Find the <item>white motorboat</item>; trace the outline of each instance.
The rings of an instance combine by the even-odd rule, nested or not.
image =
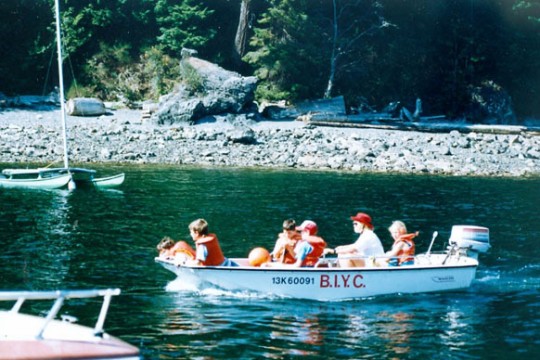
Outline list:
[[[0,360],[7,359],[13,360],[54,359],[111,359],[134,360],[140,358],[138,348],[127,343],[106,333],[103,328],[111,298],[120,293],[120,289],[108,289],[104,290],[75,290],[53,291],[14,291],[0,292],[0,301],[16,301],[11,310],[0,310]],[[64,316],[62,321],[56,318],[65,300],[76,298],[92,298],[103,297],[103,303],[94,328],[73,323],[73,316]],[[26,300],[53,300],[53,304],[46,316],[42,316],[21,312],[21,307]]]
[[[62,47],[61,38],[59,1],[55,0],[56,37],[59,78],[59,92],[61,108],[61,112],[63,141],[63,160],[64,166],[60,168],[17,169],[6,169],[2,171],[3,176],[0,176],[0,187],[13,188],[39,188],[43,189],[60,188],[67,186],[70,190],[75,188],[79,185],[88,185],[100,188],[107,188],[119,186],[124,182],[125,174],[120,174],[103,178],[95,178],[96,171],[91,169],[77,168],[73,168],[69,167],[67,136],[66,111],[66,105],[64,99],[63,68]],[[71,177],[64,184],[67,174]]]
[[[234,292],[255,292],[274,296],[329,301],[358,299],[382,295],[448,291],[468,288],[474,279],[478,265],[477,254],[489,250],[489,230],[483,227],[463,225],[453,226],[449,247],[443,253],[431,253],[432,242],[426,254],[416,254],[414,265],[398,266],[375,266],[384,259],[369,259],[372,264],[364,267],[348,268],[340,268],[338,258],[321,258],[316,266],[311,268],[273,267],[251,267],[247,258],[233,258],[239,267],[205,266],[186,265],[184,256],[173,258],[156,257],[155,261],[177,275],[182,280],[200,289],[211,287]]]

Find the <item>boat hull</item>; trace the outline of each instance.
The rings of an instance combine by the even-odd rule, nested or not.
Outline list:
[[[68,174],[61,174],[56,176],[33,178],[0,178],[0,187],[9,188],[41,189],[55,189],[64,187],[68,184],[72,177]]]
[[[103,328],[111,298],[120,293],[120,289],[108,289],[106,290],[63,290],[47,292],[43,291],[16,291],[0,292],[0,301],[16,301],[11,310],[0,310],[0,360],[8,359],[13,360],[24,359],[28,360],[39,359],[78,359],[82,360],[113,359],[132,360],[140,358],[138,348],[106,333]],[[65,301],[73,298],[82,299],[103,296],[103,303],[95,326],[91,327],[73,323],[74,317],[70,315],[71,321],[55,319]],[[53,301],[52,306],[46,316],[20,312],[22,306],[27,300],[34,301]]]
[[[78,186],[83,187],[112,188],[120,186],[125,181],[125,174],[123,173],[101,178],[95,178],[96,170],[81,168],[73,168],[49,168],[27,169],[6,169],[2,171],[2,177],[0,177],[0,186],[11,188],[40,188],[49,189],[68,187],[71,180]]]
[[[131,360],[140,359],[138,353],[132,349],[128,348],[122,343],[114,339],[105,341],[105,340],[93,343],[78,341],[38,340],[0,341],[0,360],[34,360],[81,359],[90,360],[94,359],[123,360]]]
[[[432,255],[426,260],[418,260],[419,264],[411,266],[391,267],[343,268],[336,267],[304,268],[263,268],[246,266],[232,267],[194,267],[178,265],[173,261],[156,258],[156,261],[182,279],[199,287],[211,286],[230,291],[251,291],[281,297],[299,298],[326,301],[358,299],[382,295],[448,291],[468,288],[474,279],[478,263],[475,259],[464,257],[443,263],[446,255]],[[245,263],[245,259],[231,259],[240,263]]]
[[[119,186],[124,182],[125,178],[125,174],[121,173],[113,176],[102,178],[97,178],[92,180],[93,185],[98,188],[111,188]]]

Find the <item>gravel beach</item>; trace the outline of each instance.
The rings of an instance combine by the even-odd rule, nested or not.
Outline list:
[[[403,131],[366,128],[332,127],[318,127],[298,121],[257,121],[244,117],[216,117],[191,126],[157,126],[143,119],[142,111],[135,110],[115,110],[101,117],[67,117],[70,160],[75,166],[90,163],[157,164],[182,164],[208,166],[314,169],[336,171],[421,174],[435,174],[507,177],[538,176],[540,172],[540,137],[532,133],[496,134],[452,131],[436,132]],[[62,161],[62,143],[60,110],[54,108],[39,110],[5,109],[0,111],[0,162],[21,165],[29,162],[47,164]]]

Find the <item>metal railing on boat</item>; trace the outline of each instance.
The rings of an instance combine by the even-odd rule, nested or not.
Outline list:
[[[91,290],[68,290],[46,291],[8,291],[0,292],[0,301],[17,301],[9,311],[13,313],[18,313],[26,300],[55,300],[45,319],[44,323],[36,335],[36,338],[41,338],[45,330],[50,323],[56,316],[60,310],[63,304],[65,299],[76,298],[84,298],[103,297],[103,301],[99,315],[94,328],[94,335],[101,336],[104,332],[103,328],[112,296],[120,295],[120,289],[93,289]]]

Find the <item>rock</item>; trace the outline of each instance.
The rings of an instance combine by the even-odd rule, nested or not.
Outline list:
[[[255,144],[257,141],[255,134],[255,133],[251,128],[245,127],[240,128],[240,127],[231,131],[228,135],[229,140],[233,142],[234,143],[244,144],[248,145]]]
[[[240,114],[245,108],[249,108],[253,103],[256,84],[256,77],[244,77],[235,72],[229,71],[207,61],[191,56],[185,56],[181,61],[182,81],[174,92],[161,98],[158,108],[151,116],[150,121],[158,125],[184,123],[192,124],[202,117],[229,113]]]
[[[335,170],[339,171],[447,174],[481,176],[527,176],[540,174],[540,138],[533,133],[511,134],[481,134],[405,132],[401,131],[304,126],[297,122],[255,122],[245,114],[208,117],[207,122],[192,126],[172,126],[168,127],[129,122],[118,111],[117,122],[109,118],[70,118],[68,136],[71,162],[75,163],[116,162],[138,164],[189,164],[207,166],[270,167]],[[43,113],[43,119],[36,121],[36,112],[18,110],[0,115],[0,162],[16,163],[38,162],[46,164],[61,160],[63,153],[61,142],[61,125],[58,120],[59,110]]]
[[[510,96],[503,88],[492,81],[483,81],[480,85],[469,89],[470,97],[470,103],[469,108],[466,113],[466,117],[473,122],[496,124],[516,124],[516,117],[512,107],[512,102]]]

